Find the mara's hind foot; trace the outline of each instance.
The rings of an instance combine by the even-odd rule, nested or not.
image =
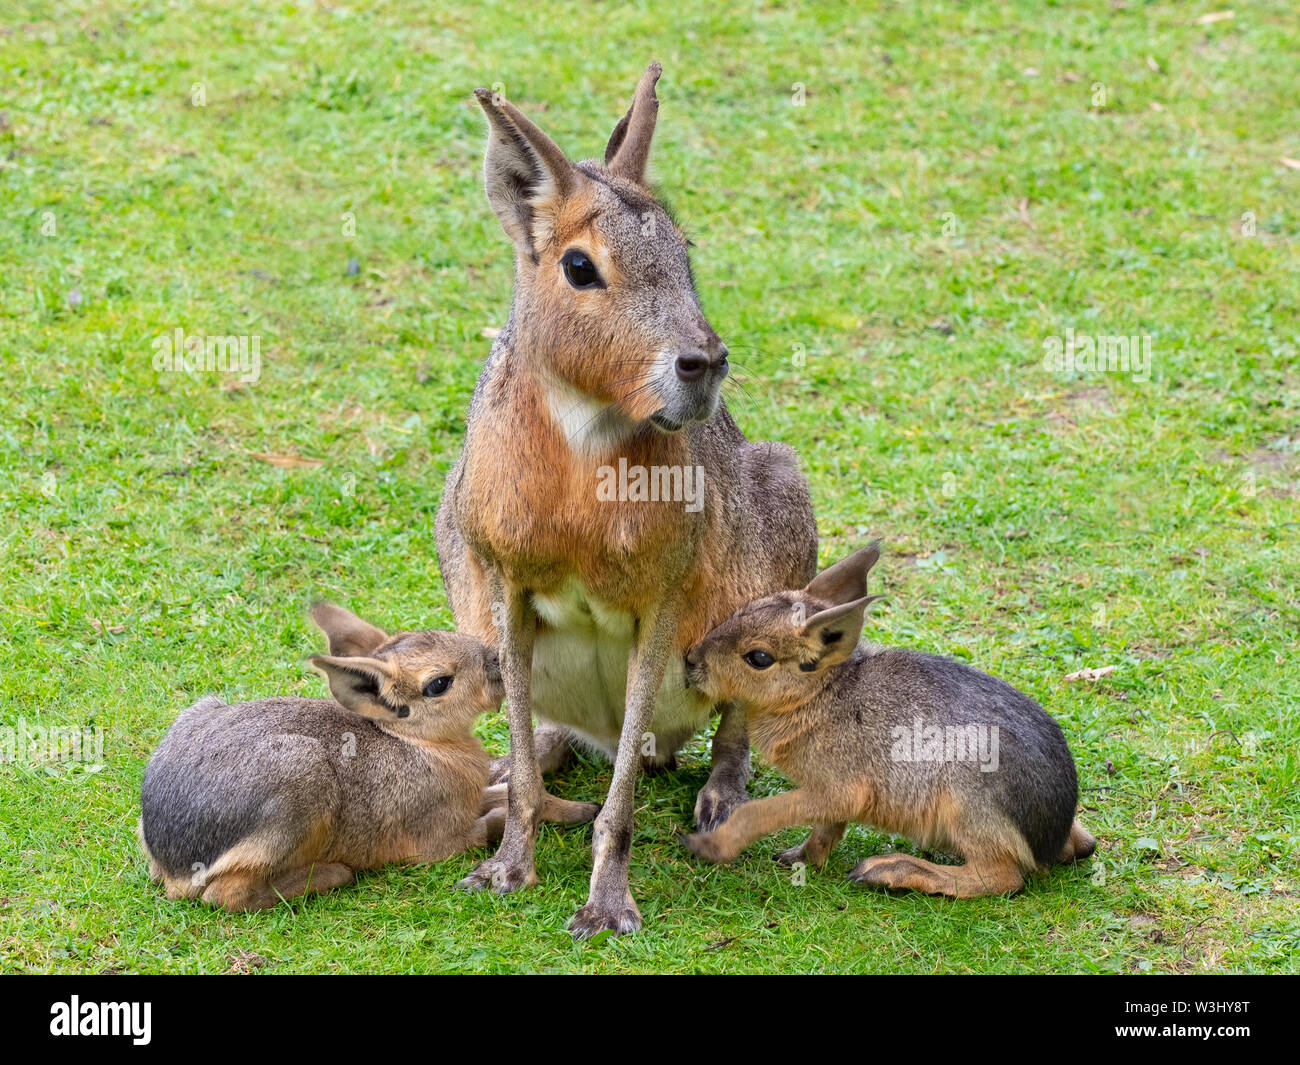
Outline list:
[[[895,853],[871,857],[858,864],[849,874],[850,881],[873,887],[896,891],[912,890],[955,898],[967,898],[985,895],[1012,893],[1023,887],[1023,875],[1017,865],[1007,860],[970,861],[960,866],[944,866],[905,854]]]
[[[320,893],[353,883],[354,873],[350,867],[340,863],[325,863],[306,866],[281,874],[274,878],[272,885],[281,897],[286,899],[309,893]]]
[[[622,897],[608,900],[600,899],[594,895],[575,914],[567,927],[575,939],[586,939],[608,930],[615,935],[624,935],[638,932],[642,926],[641,914],[630,892],[624,892]]]
[[[1084,860],[1092,856],[1096,848],[1096,839],[1084,828],[1077,818],[1073,823],[1066,843],[1057,862],[1062,864]]]
[[[233,872],[219,875],[209,880],[204,884],[201,896],[203,902],[211,906],[233,912],[244,912],[268,909],[278,904],[280,897],[271,888],[263,873],[248,874]]]
[[[214,877],[203,887],[202,900],[207,904],[233,912],[246,912],[272,908],[281,901],[311,893],[318,893],[351,883],[355,875],[350,867],[336,863],[310,865],[277,874],[272,882],[263,872],[251,873],[229,872]]]

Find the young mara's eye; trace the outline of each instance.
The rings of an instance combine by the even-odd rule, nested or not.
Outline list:
[[[770,667],[774,662],[773,656],[767,652],[762,650],[754,650],[744,655],[744,659],[752,668],[760,670]]]
[[[586,254],[576,249],[571,249],[564,254],[561,263],[562,267],[568,281],[576,288],[581,289],[596,287],[602,284],[600,276],[594,264]]]
[[[453,681],[453,677],[449,675],[443,675],[429,680],[424,687],[423,694],[426,697],[435,697],[440,696],[446,692],[451,686]]]

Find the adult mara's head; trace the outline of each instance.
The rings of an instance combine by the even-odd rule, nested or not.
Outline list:
[[[727,348],[702,313],[692,277],[687,239],[647,184],[647,166],[658,110],[655,88],[662,69],[654,62],[640,79],[632,104],[609,138],[602,161],[571,161],[549,137],[501,95],[479,88],[475,94],[489,121],[485,166],[486,197],[516,249],[516,289],[509,344],[524,354],[545,389],[551,407],[573,444],[627,436],[645,426],[673,434],[693,421],[706,421],[717,411],[721,384],[728,372]]]

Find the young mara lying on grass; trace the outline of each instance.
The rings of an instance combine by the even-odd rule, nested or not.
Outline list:
[[[477,716],[499,707],[504,694],[496,653],[474,638],[441,631],[403,633],[392,637],[339,607],[320,604],[312,616],[328,637],[330,654],[313,656],[310,663],[327,677],[334,699],[271,698],[230,705],[209,696],[181,713],[150,760],[143,779],[140,837],[150,861],[150,875],[172,899],[200,897],[207,903],[237,911],[267,908],[281,899],[349,884],[355,871],[395,862],[433,862],[500,838],[505,818],[505,785],[488,788],[489,757],[471,730]],[[600,807],[543,796],[543,819],[575,823],[591,820]]]

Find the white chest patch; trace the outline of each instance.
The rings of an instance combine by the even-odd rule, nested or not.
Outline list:
[[[531,685],[533,710],[538,717],[565,725],[611,756],[616,749],[624,717],[628,666],[635,630],[635,619],[629,613],[613,610],[589,596],[582,585],[574,579],[560,594],[534,597],[535,608],[544,625],[535,642]],[[666,664],[664,678],[657,697],[651,729],[655,752],[666,757],[707,722],[712,704],[696,690],[685,688],[684,663],[673,653]]]
[[[594,454],[606,451],[627,437],[632,428],[625,418],[605,402],[590,397],[566,383],[552,382],[546,386],[546,398],[549,412],[555,424],[559,426],[571,448],[577,453]]]

